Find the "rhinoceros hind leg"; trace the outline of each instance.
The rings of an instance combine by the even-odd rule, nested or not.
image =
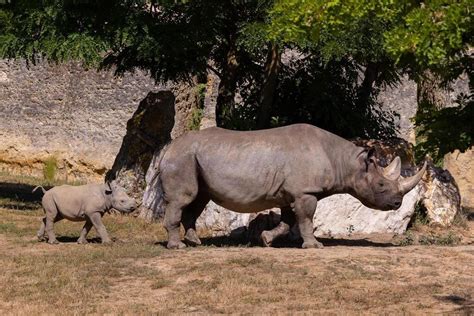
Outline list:
[[[295,224],[296,220],[295,214],[291,208],[292,207],[282,207],[281,210],[281,221],[278,226],[268,231],[263,231],[261,235],[261,239],[263,244],[263,246],[267,247],[271,246],[274,240],[279,237],[287,235],[290,231],[291,227]]]
[[[45,220],[45,231],[47,235],[49,245],[50,244],[57,244],[59,243],[56,238],[53,227],[55,222],[61,219],[62,219],[52,198],[48,199],[43,200],[43,206],[45,210],[46,215]]]
[[[39,242],[47,241],[46,240],[45,233],[46,217],[45,216],[42,220],[42,222],[40,228],[37,233],[37,237]]]
[[[195,229],[188,229],[185,234],[184,238],[185,242],[188,246],[194,246],[201,245],[201,241],[199,238]]]
[[[281,236],[287,235],[288,234],[290,230],[290,226],[286,223],[284,222],[280,222],[279,225],[271,230],[263,231],[261,235],[261,239],[264,246],[269,248],[272,244],[273,240]]]
[[[166,208],[164,220],[164,226],[167,231],[168,235],[168,239],[167,248],[170,249],[179,249],[184,248],[187,246],[181,241],[180,236],[180,227],[183,210],[183,206],[180,205],[175,202],[169,202]]]
[[[316,209],[317,203],[317,198],[311,195],[303,195],[295,200],[295,205],[294,209],[299,229],[304,242],[303,243],[302,248],[321,248],[324,246],[319,242],[318,242],[314,236],[313,231],[313,219],[314,213]]]
[[[199,192],[198,193],[194,201],[185,208],[184,208],[182,216],[182,223],[185,230],[185,234],[184,238],[186,244],[192,246],[201,245],[201,241],[198,236],[196,230],[196,222],[199,217],[210,200],[207,194]]]

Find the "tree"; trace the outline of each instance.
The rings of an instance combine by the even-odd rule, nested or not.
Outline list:
[[[44,58],[51,62],[63,62],[69,60],[80,60],[87,66],[96,66],[101,69],[114,67],[117,76],[136,69],[144,69],[158,82],[186,80],[197,77],[198,82],[205,82],[207,70],[213,70],[221,78],[217,105],[217,118],[219,125],[225,125],[224,118],[234,109],[234,98],[238,82],[243,80],[245,70],[261,71],[265,68],[251,60],[247,51],[239,44],[242,28],[250,21],[259,21],[266,12],[266,2],[212,1],[149,1],[141,0],[99,1],[75,0],[63,1],[59,0],[31,1],[21,0],[7,4],[0,8],[0,58],[22,58],[34,63],[40,58]]]
[[[421,125],[439,121],[440,95],[449,82],[456,78],[463,72],[468,72],[472,88],[472,56],[467,53],[473,42],[473,15],[474,3],[468,0],[458,1],[439,0],[420,3],[415,1],[354,0],[344,1],[317,1],[290,0],[276,2],[270,13],[272,23],[269,36],[272,40],[285,43],[291,43],[300,47],[318,47],[323,57],[328,60],[342,56],[350,56],[365,67],[365,75],[358,94],[358,108],[362,105],[371,93],[370,89],[380,77],[390,78],[388,82],[392,82],[396,75],[406,73],[418,83],[418,97],[419,111],[416,121],[420,138],[424,139],[428,130],[432,131],[431,127]],[[465,149],[472,145],[472,136],[467,137],[465,131],[457,133],[449,130],[449,135],[458,135],[457,139],[452,140],[452,144],[458,144],[460,149]],[[446,116],[453,120],[458,115],[469,115],[472,111],[463,107],[472,107],[472,94],[466,98],[471,101],[461,102],[462,108]],[[433,146],[426,145],[419,147],[423,153],[433,153],[438,157],[447,151],[434,152]],[[456,121],[465,121],[468,117],[458,117]],[[431,133],[429,138],[433,143],[435,134]],[[445,124],[438,124],[437,128],[450,126]],[[432,119],[426,116],[431,113],[435,113]],[[359,31],[368,27],[370,32]],[[453,146],[441,146],[453,150]]]

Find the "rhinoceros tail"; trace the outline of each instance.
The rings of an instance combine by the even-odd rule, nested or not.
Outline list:
[[[38,188],[42,188],[41,189],[44,195],[47,191],[41,186],[36,186],[32,191],[33,194]]]

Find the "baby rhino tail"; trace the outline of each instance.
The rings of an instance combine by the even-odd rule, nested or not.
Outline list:
[[[41,189],[44,195],[47,191],[41,186],[36,186],[32,191],[33,194],[38,188],[42,188]]]

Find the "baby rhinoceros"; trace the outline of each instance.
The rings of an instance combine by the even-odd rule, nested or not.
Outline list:
[[[77,243],[87,243],[86,237],[93,225],[100,236],[102,243],[110,243],[111,241],[101,218],[104,214],[112,208],[125,213],[131,212],[137,208],[137,204],[134,199],[130,198],[122,187],[120,187],[115,180],[110,182],[102,184],[90,184],[79,186],[75,186],[65,185],[57,186],[47,191],[41,186],[34,188],[33,192],[39,188],[43,191],[42,205],[46,216],[43,218],[41,226],[37,234],[39,241],[44,241],[46,236],[49,244],[57,244],[58,242],[54,233],[53,224],[63,219],[67,219],[73,221],[86,221]]]

